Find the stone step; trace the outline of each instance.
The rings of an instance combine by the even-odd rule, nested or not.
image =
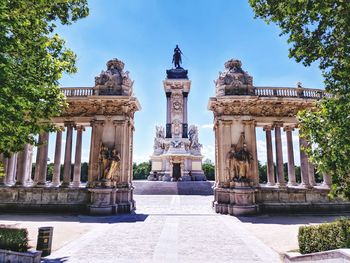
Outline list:
[[[213,195],[213,189],[214,181],[194,181],[174,182],[152,181],[134,180],[133,185],[135,189],[133,194],[140,195]]]

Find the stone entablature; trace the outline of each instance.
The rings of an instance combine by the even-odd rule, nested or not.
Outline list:
[[[213,111],[215,117],[223,116],[227,115],[240,116],[269,117],[295,117],[297,113],[301,110],[307,109],[311,109],[314,105],[315,99],[292,98],[270,97],[248,96],[226,96],[220,97],[210,98],[208,106],[209,110]]]

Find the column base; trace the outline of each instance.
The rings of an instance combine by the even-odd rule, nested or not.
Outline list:
[[[296,186],[299,185],[295,182],[288,182],[287,186]]]
[[[74,182],[74,180],[71,186],[71,187],[75,188],[79,188],[81,184],[80,180],[79,182]]]
[[[44,187],[48,187],[48,185],[45,181],[45,183],[40,183],[42,182],[38,183],[35,183],[33,186],[33,187],[40,188]]]
[[[64,182],[63,181],[59,187],[64,188],[69,188],[70,187],[70,183]]]

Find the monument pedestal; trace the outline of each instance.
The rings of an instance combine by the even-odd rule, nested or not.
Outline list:
[[[91,192],[90,202],[92,202],[88,206],[88,210],[90,214],[95,215],[108,215],[112,214],[113,210],[113,206],[112,202],[113,198],[112,199],[114,189],[108,188],[95,188],[93,189],[89,189],[90,194]]]
[[[256,189],[245,184],[239,183],[238,186],[234,186],[231,188],[217,187],[214,189],[214,193],[215,199],[213,205],[216,213],[226,214],[235,215],[233,216],[251,215],[255,214],[259,211],[259,207],[256,203],[255,199],[255,195]]]
[[[89,189],[90,195],[91,193],[90,199],[90,203],[88,206],[88,210],[90,214],[95,215],[108,215],[122,213],[130,213],[136,209],[135,201],[133,199],[133,186],[122,186],[115,188],[95,188]]]

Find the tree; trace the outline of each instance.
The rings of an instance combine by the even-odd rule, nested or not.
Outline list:
[[[55,130],[54,126],[49,123],[49,119],[60,114],[64,109],[66,104],[62,93],[59,88],[58,81],[64,73],[76,73],[75,61],[77,56],[70,50],[65,47],[65,41],[53,32],[57,23],[68,25],[88,15],[87,0],[57,0],[45,1],[23,0],[0,1],[0,111],[0,151],[7,156],[12,152],[21,151],[26,143],[36,144],[35,135],[47,131]]]
[[[148,176],[151,170],[151,162],[149,161],[147,162],[143,162],[137,165],[135,162],[133,165],[133,179],[136,180],[142,180],[147,179]]]
[[[209,159],[206,159],[203,163],[202,168],[205,175],[207,179],[207,180],[214,181],[215,179],[215,166],[213,162]]]
[[[350,5],[348,1],[338,0],[325,0],[321,1],[313,0],[249,0],[252,7],[257,17],[264,19],[267,23],[274,22],[281,28],[283,34],[288,35],[288,43],[292,45],[289,50],[289,56],[295,58],[297,62],[302,62],[305,66],[309,66],[314,62],[318,63],[324,78],[325,88],[332,96],[318,101],[314,110],[303,111],[299,113],[299,117],[301,125],[301,133],[309,142],[311,147],[305,149],[311,160],[316,166],[320,174],[327,173],[332,176],[333,184],[331,193],[335,195],[350,198],[350,105]]]

